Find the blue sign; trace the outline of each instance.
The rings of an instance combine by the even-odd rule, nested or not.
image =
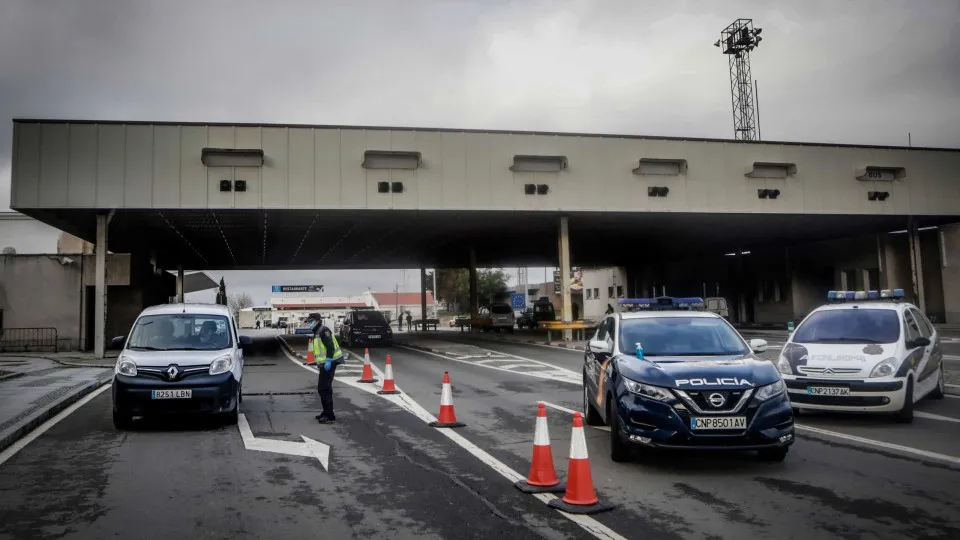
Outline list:
[[[511,293],[511,307],[515,310],[526,310],[526,295],[522,293]]]

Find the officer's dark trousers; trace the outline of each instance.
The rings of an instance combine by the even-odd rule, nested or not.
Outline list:
[[[332,384],[337,366],[337,363],[332,363],[329,371],[325,370],[323,363],[319,363],[318,393],[322,404],[322,411],[321,415],[331,420],[335,419],[333,404],[333,391]]]

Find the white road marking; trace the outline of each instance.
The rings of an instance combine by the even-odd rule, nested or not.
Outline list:
[[[562,368],[545,363],[520,357],[514,357],[517,359],[527,361],[550,368],[549,370],[539,371],[517,371],[506,369],[500,366],[493,365],[481,364],[475,361],[462,360],[458,358],[422,350],[397,344],[397,347],[402,348],[418,353],[430,355],[446,360],[450,360],[481,367],[502,371],[513,374],[517,374],[539,378],[559,381],[578,385],[582,385],[582,378],[580,374],[568,369]]]
[[[78,409],[110,388],[112,383],[106,383],[64,410],[35,429],[14,443],[2,452],[0,452],[0,466],[8,460],[41,435]]]
[[[930,413],[919,411],[915,411],[914,415],[918,417],[949,422],[960,423],[960,419]]]
[[[245,448],[251,450],[307,457],[313,457],[319,460],[325,471],[328,470],[330,446],[302,435],[303,443],[297,442],[259,438],[253,435],[245,415],[239,413],[238,420],[238,426]]]
[[[526,478],[522,475],[515,471],[455,431],[450,429],[434,428],[440,433],[468,452],[512,483]],[[404,393],[389,395],[380,395],[376,393],[378,389],[375,384],[369,384],[357,383],[351,379],[338,379],[337,380],[352,387],[372,394],[392,402],[419,418],[426,423],[434,422],[438,419]],[[603,540],[628,540],[588,515],[576,515],[556,510],[562,515],[572,521],[597,538]],[[304,365],[288,353],[285,348],[281,347],[282,351],[291,361],[309,371],[316,373],[317,369]],[[557,498],[554,494],[534,494],[533,496],[545,503]],[[383,373],[377,366],[372,365],[374,371],[383,379]]]
[[[555,409],[571,414],[571,415],[580,411],[575,411],[575,410],[551,403],[543,401],[537,401],[537,403],[542,403],[546,406]]]
[[[960,399],[960,396],[949,394],[945,394],[944,393],[945,397],[956,399]]]
[[[943,355],[943,360],[946,361],[956,362],[960,362],[960,356],[948,355]]]
[[[947,383],[945,383],[946,388],[947,387],[954,388],[960,388],[960,385],[951,384]]]
[[[885,442],[856,436],[820,428],[795,424],[796,429],[859,443],[864,445],[887,449],[903,453],[916,455],[938,461],[946,462],[960,466],[960,457],[952,456]]]

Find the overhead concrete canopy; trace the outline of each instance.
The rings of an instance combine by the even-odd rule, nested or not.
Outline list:
[[[160,266],[205,269],[454,267],[468,265],[471,246],[479,266],[556,264],[558,218],[569,216],[572,259],[576,265],[626,264],[655,257],[675,258],[690,254],[709,254],[904,229],[911,217],[921,226],[957,221],[960,212],[960,150],[566,134],[361,127],[144,123],[17,120],[14,125],[13,208],[87,240],[95,240],[95,215],[111,212],[108,243],[113,251],[154,252]]]

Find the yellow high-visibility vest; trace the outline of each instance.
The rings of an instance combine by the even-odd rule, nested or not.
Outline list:
[[[314,354],[317,362],[321,362],[325,361],[327,357],[326,352],[326,348],[322,341],[318,335],[313,341],[314,347]],[[333,343],[333,356],[330,360],[337,360],[343,356],[340,346],[335,336],[331,333],[331,339]]]

